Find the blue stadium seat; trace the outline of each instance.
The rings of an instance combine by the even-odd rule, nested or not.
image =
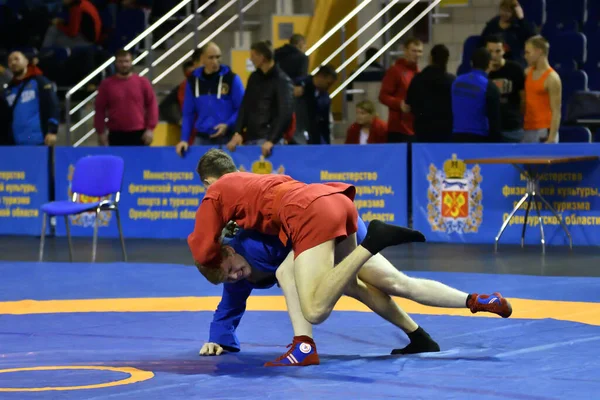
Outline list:
[[[52,58],[58,61],[66,61],[71,53],[70,48],[56,47],[51,47],[47,48],[41,48],[39,54],[40,58]]]
[[[520,3],[523,9],[526,19],[538,27],[544,25],[546,18],[546,0],[522,0],[518,3]]]
[[[469,36],[465,41],[463,47],[462,60],[462,64],[470,65],[472,55],[479,46],[480,48],[482,38],[480,36]]]
[[[110,53],[113,53],[117,50],[123,47],[146,29],[147,25],[146,15],[143,10],[135,9],[125,9],[120,11],[117,15],[115,26],[117,27],[115,29],[111,34],[108,45]]]
[[[565,116],[566,114],[567,106],[571,95],[578,91],[588,91],[588,77],[584,70],[576,70],[578,71],[573,71],[562,76],[561,75],[562,87],[562,115]]]
[[[587,12],[587,0],[546,0],[546,10],[547,22],[554,21],[562,21],[577,20],[581,25],[585,21]]]
[[[590,63],[596,65],[600,62],[600,31],[587,37],[587,52],[586,63]]]
[[[588,128],[579,126],[561,126],[559,129],[559,143],[588,143],[592,142],[592,133]]]
[[[587,44],[586,36],[581,33],[571,32],[560,34],[549,40],[551,45],[549,58],[552,64],[570,61],[573,60],[581,65],[586,62]]]
[[[562,76],[570,73],[577,70],[579,68],[578,67],[577,63],[573,60],[567,60],[569,61],[556,62],[551,64],[552,68],[554,68],[559,75]]]
[[[600,64],[593,65],[588,63],[585,68],[585,71],[588,76],[588,84],[589,90],[596,91],[600,91]]]
[[[574,32],[579,32],[579,26],[577,20],[570,20],[568,21],[551,21],[546,23],[543,27],[541,33],[546,39],[550,40],[563,33]]]
[[[600,21],[600,2],[596,0],[588,0],[587,3],[587,20],[590,21],[590,20],[595,21]]]

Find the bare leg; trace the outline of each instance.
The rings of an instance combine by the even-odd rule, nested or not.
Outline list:
[[[378,288],[389,295],[402,297],[410,299],[421,304],[438,307],[455,308],[469,308],[473,313],[480,312],[488,312],[496,314],[507,319],[512,313],[512,307],[507,299],[503,298],[499,292],[489,295],[473,293],[469,294],[455,289],[436,281],[408,277],[396,269],[383,255],[377,254],[368,261],[358,273],[360,279]]]
[[[357,283],[353,285],[349,285],[345,293],[348,296],[354,298],[364,304],[381,317],[401,329],[406,333],[414,332],[419,327],[416,323],[392,298],[375,287],[357,279]]]
[[[294,273],[302,311],[306,319],[313,324],[322,323],[330,314],[334,306],[342,295],[350,282],[356,279],[357,272],[372,255],[369,251],[361,246],[356,247],[356,235],[352,234],[336,247],[334,239],[305,251],[297,257],[294,263]],[[334,269],[334,256],[336,249],[346,257]]]
[[[438,307],[455,308],[466,308],[466,303],[468,294],[436,281],[409,277],[395,268],[383,255],[377,254],[367,262],[359,272],[358,275],[361,280],[374,286],[386,293],[392,296],[397,296],[409,299],[421,304]]]
[[[283,292],[286,302],[288,312],[292,325],[295,336],[305,336],[313,338],[313,330],[312,324],[305,319],[301,309],[300,303],[294,277],[294,265],[293,252],[290,252],[285,260],[277,270],[276,273],[277,280]]]

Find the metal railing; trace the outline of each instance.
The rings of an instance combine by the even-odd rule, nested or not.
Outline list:
[[[199,24],[199,15],[217,0],[207,0],[202,6],[198,6],[198,0],[182,0],[181,2],[151,25],[123,48],[128,51],[144,40],[146,40],[146,49],[132,61],[134,66],[146,59],[146,67],[139,75],[148,75],[153,85],[157,83],[186,60],[193,53],[192,49],[157,77],[153,79],[153,69],[161,63],[178,48],[193,38],[195,44],[194,48],[199,48],[208,42],[238,19],[240,22],[239,27],[240,33],[243,29],[243,15],[260,0],[252,0],[244,6],[244,0],[230,0]],[[72,124],[73,115],[80,110],[97,96],[97,89],[78,104],[71,108],[73,95],[102,73],[109,66],[115,61],[114,55],[102,64],[67,92],[65,96],[67,145],[72,144],[71,135],[88,121],[95,116],[95,111],[91,111],[77,122]],[[177,25],[157,41],[152,43],[152,33],[163,24],[185,7],[189,7],[192,3],[194,12],[190,14]],[[203,40],[199,42],[199,32],[235,4],[239,5],[237,14],[232,17],[216,29]],[[153,53],[166,41],[192,21],[194,21],[195,29],[172,46],[162,55],[155,60],[153,58]],[[74,144],[76,148],[96,132],[93,128]]]

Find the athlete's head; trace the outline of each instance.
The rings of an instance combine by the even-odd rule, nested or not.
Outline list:
[[[526,41],[525,48],[525,52],[524,56],[529,66],[535,66],[540,59],[544,59],[548,56],[550,47],[549,42],[545,38],[540,35],[537,35],[530,38]]]
[[[204,67],[204,72],[208,75],[218,72],[220,68],[221,62],[221,51],[218,45],[213,42],[209,42],[201,48],[201,63]]]
[[[518,0],[501,0],[499,7],[499,16],[502,21],[507,22],[511,20],[516,14],[515,10],[518,5]]]
[[[122,49],[118,51],[115,55],[115,64],[117,75],[125,77],[130,75],[133,70],[133,58],[131,52]]]
[[[251,61],[256,69],[260,69],[267,66],[271,65],[274,59],[274,54],[271,42],[269,40],[257,42],[251,45],[250,57]]]
[[[225,245],[221,247],[222,261],[219,268],[208,268],[203,266],[197,265],[197,268],[208,281],[216,285],[223,283],[233,283],[243,279],[247,279],[252,274],[252,269],[250,265],[244,257],[236,252],[233,246]]]
[[[197,166],[197,171],[203,184],[208,187],[218,179],[228,173],[236,172],[237,169],[231,156],[222,150],[218,149],[209,149],[200,159]]]
[[[405,40],[404,45],[404,58],[408,61],[412,63],[418,63],[423,54],[423,44],[421,40],[417,38],[412,37]]]
[[[8,58],[8,66],[12,73],[15,77],[19,77],[23,75],[27,70],[28,65],[29,61],[23,53],[19,51],[15,51],[10,54]]]

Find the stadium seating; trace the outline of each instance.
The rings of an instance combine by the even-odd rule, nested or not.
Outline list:
[[[574,60],[579,66],[586,62],[587,46],[587,40],[586,36],[578,32],[568,32],[559,34],[553,38],[550,38],[551,51],[549,57],[551,64],[567,62]]]
[[[559,143],[579,143],[592,142],[593,137],[591,132],[588,128],[579,126],[561,126],[559,129]]]
[[[559,129],[559,143],[573,143],[592,142],[592,133],[588,128],[579,126],[561,126]]]
[[[546,11],[545,13],[546,5],[546,0],[522,0],[518,3],[520,3],[526,16],[527,20],[533,23],[536,27],[540,27],[545,24],[546,16]]]
[[[588,91],[588,77],[584,70],[576,70],[578,71],[573,71],[561,76],[562,84],[562,115],[565,116],[569,98],[570,100],[571,95],[578,91]]]
[[[546,22],[566,21],[575,20],[582,25],[585,20],[587,12],[587,0],[546,0]]]

